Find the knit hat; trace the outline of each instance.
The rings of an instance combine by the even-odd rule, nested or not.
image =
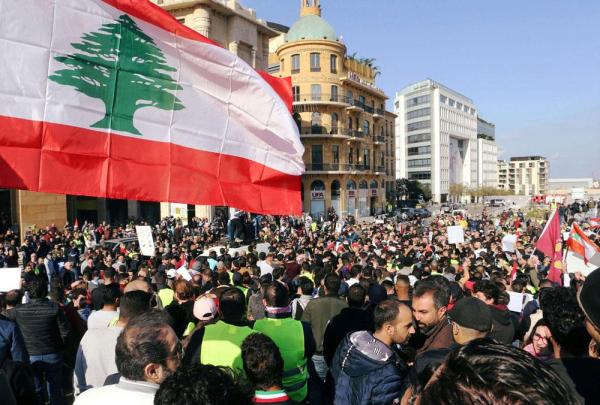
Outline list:
[[[214,299],[210,297],[206,296],[201,296],[194,302],[193,313],[194,316],[201,321],[208,321],[212,319],[217,315],[218,309]]]
[[[591,272],[587,277],[577,296],[579,304],[587,319],[598,329],[600,329],[600,296],[598,293],[600,290],[600,268],[598,268]]]

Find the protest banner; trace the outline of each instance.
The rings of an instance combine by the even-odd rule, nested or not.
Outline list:
[[[521,313],[523,309],[525,302],[525,298],[526,300],[525,294],[515,292],[511,291],[508,291],[509,297],[510,295],[510,300],[508,306],[509,311],[519,313]]]
[[[136,231],[138,238],[138,242],[139,242],[141,254],[145,256],[155,256],[155,247],[152,234],[151,227],[149,226],[136,226]]]
[[[515,252],[515,247],[517,240],[517,235],[514,235],[508,234],[503,237],[502,242],[502,247],[504,252]]]

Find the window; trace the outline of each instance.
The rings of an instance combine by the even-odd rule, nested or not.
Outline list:
[[[407,120],[408,120],[425,116],[429,116],[430,114],[430,109],[431,108],[427,107],[416,110],[408,112],[406,116]]]
[[[291,56],[291,72],[292,74],[299,73],[300,71],[300,56],[299,54],[295,54]]]
[[[363,152],[363,163],[366,168],[370,167],[370,150],[366,148]]]
[[[338,129],[339,117],[337,113],[332,113],[331,118],[331,133],[334,134],[338,134]]]
[[[430,102],[430,95],[423,95],[425,96],[420,96],[409,99],[406,102],[406,107],[410,107]]]
[[[337,55],[332,54],[331,56],[330,54],[330,72],[333,73],[337,73]]]
[[[348,117],[348,130],[352,130],[353,128],[353,122],[352,117]]]
[[[354,151],[352,147],[349,147],[348,150],[348,154],[347,158],[348,164],[353,164],[353,161]]]
[[[431,147],[429,146],[424,146],[420,147],[411,147],[407,149],[408,153],[406,153],[410,156],[425,154],[431,153]]]
[[[463,106],[463,104],[459,102],[457,102],[456,107],[460,110],[462,110]]]
[[[361,95],[360,97],[359,95],[359,101],[360,107],[361,105],[364,109],[365,103],[365,97]]]
[[[409,174],[409,179],[414,180],[427,180],[431,179],[431,172],[412,172],[410,173]]]
[[[368,120],[364,120],[363,125],[363,131],[365,136],[368,136],[370,132],[369,129],[370,129],[370,125]]]
[[[352,105],[354,101],[353,94],[352,90],[347,92],[348,103]]]
[[[311,87],[311,97],[313,101],[320,101],[321,99],[321,85],[317,84],[312,84]]]
[[[456,101],[450,98],[449,101],[449,105],[453,107],[454,107],[456,102],[454,102]]]
[[[431,140],[431,137],[429,133],[424,134],[412,135],[411,135],[407,137],[407,143],[409,144],[423,142],[427,142]]]
[[[311,133],[316,134],[321,134],[322,132],[322,125],[321,114],[318,112],[313,112],[311,115]]]
[[[331,100],[329,101],[337,102],[338,100],[338,86],[336,85],[332,85],[331,88]]]
[[[321,145],[312,145],[311,152],[311,154],[313,170],[323,170],[323,146]]]
[[[421,121],[413,123],[407,124],[407,131],[414,131],[416,130],[430,128],[431,124],[431,120],[424,120],[426,121]]]
[[[444,104],[448,103],[447,102],[447,97],[442,95],[440,95],[440,102]]]
[[[311,53],[310,56],[310,68],[311,72],[319,72],[321,71],[320,64],[320,53]]]
[[[293,101],[295,102],[300,101],[300,87],[298,86],[294,86],[292,87],[293,95]]]
[[[414,167],[423,167],[430,166],[431,162],[431,159],[427,158],[428,159],[412,159],[407,161],[407,165],[409,168]]]
[[[332,163],[337,164],[339,164],[339,145],[331,145],[332,161]]]

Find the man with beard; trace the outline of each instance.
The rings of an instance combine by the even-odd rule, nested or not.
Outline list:
[[[453,342],[452,331],[452,327],[446,315],[447,308],[449,301],[449,289],[448,282],[444,277],[438,276],[433,276],[417,283],[412,300],[412,308],[414,316],[419,328],[419,333],[426,337],[424,343],[417,351],[417,355],[421,354],[429,350],[442,349],[448,348]]]

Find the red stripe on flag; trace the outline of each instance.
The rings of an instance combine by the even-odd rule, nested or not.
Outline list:
[[[248,159],[194,149],[164,142],[157,142],[64,125],[40,122],[0,116],[0,187],[23,189],[45,192],[110,198],[212,205],[226,205],[253,212],[276,215],[299,214],[303,211],[300,196],[301,177],[283,173]]]
[[[184,38],[211,44],[223,48],[220,44],[204,36],[181,23],[173,16],[159,6],[147,0],[101,0],[104,2],[128,14],[178,36]],[[256,70],[281,98],[288,107],[291,113],[292,109],[292,99],[291,78],[278,78],[262,71]]]

